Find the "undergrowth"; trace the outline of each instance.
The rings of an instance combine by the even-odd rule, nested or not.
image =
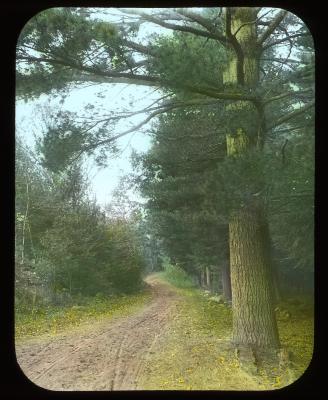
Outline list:
[[[266,375],[251,376],[241,368],[231,343],[232,325],[232,310],[228,305],[211,302],[204,296],[204,292],[195,288],[184,288],[175,284],[175,289],[181,296],[182,300],[177,308],[177,315],[167,333],[163,334],[162,341],[149,359],[142,382],[142,388],[152,390],[160,389],[165,390],[272,390],[286,386],[283,375],[284,371],[275,371],[273,378]],[[291,352],[291,367],[293,371],[294,380],[298,379],[307,368],[311,360],[313,345],[313,311],[310,305],[304,301],[297,304],[290,302],[279,303],[279,307],[288,310],[291,318],[285,319],[277,315],[277,320],[281,344]],[[165,274],[159,274],[159,277],[166,278]]]
[[[159,273],[158,276],[163,278],[165,280],[173,285],[178,288],[192,288],[196,286],[189,276],[182,268],[177,265],[173,265],[167,262],[165,262],[163,268],[164,266],[164,271]]]
[[[39,306],[32,309],[26,308],[16,308],[15,313],[15,335],[17,340],[38,336],[44,334],[56,334],[70,328],[77,327],[83,323],[104,318],[109,318],[113,316],[126,315],[133,312],[151,299],[151,293],[147,290],[136,294],[115,296],[111,297],[97,296],[84,299],[83,305],[61,306]]]
[[[293,299],[291,299],[284,301],[279,304],[280,308],[288,310],[290,314],[290,318],[285,319],[277,315],[277,320],[281,345],[288,349],[291,353],[291,362],[296,375],[301,376],[308,366],[312,357],[314,343],[313,338],[314,340],[314,307],[311,300]]]
[[[232,326],[232,317],[231,308],[223,304],[212,303],[205,298],[200,290],[193,288],[179,288],[175,290],[181,295],[181,300],[177,307],[177,316],[169,328],[162,336],[147,363],[144,374],[140,383],[142,389],[151,390],[236,390],[247,389],[256,390],[259,386],[239,369],[238,365],[231,352],[230,337]]]

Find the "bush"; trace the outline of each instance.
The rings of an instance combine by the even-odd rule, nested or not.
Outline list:
[[[142,278],[142,272],[145,266],[144,261],[139,248],[137,245],[137,241],[131,227],[123,221],[117,220],[112,222],[107,228],[107,237],[110,248],[107,256],[108,268],[108,280],[117,291],[123,293],[129,293],[137,291],[141,288]]]
[[[195,284],[192,279],[181,267],[177,265],[173,265],[169,263],[165,263],[164,266],[164,270],[163,277],[170,283],[177,287],[182,288],[188,288],[195,287]]]

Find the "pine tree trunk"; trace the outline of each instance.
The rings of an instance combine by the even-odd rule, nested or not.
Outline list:
[[[232,289],[233,319],[233,344],[249,346],[256,349],[267,348],[279,348],[279,341],[276,321],[273,309],[272,288],[271,274],[269,260],[267,252],[267,247],[265,231],[265,222],[261,216],[261,212],[257,209],[251,210],[247,209],[234,212],[229,226],[230,240],[231,277]]]
[[[201,278],[201,288],[204,288],[205,286],[205,272],[203,268],[202,268],[200,273],[201,275],[200,274]]]
[[[230,271],[230,267],[228,263],[227,263],[222,266],[221,274],[223,295],[224,297],[227,301],[231,301],[232,299],[231,286]]]
[[[270,260],[267,224],[262,209],[260,200],[252,196],[246,202],[241,201],[239,206],[235,206],[230,215],[229,230],[230,264],[232,296],[233,324],[233,342],[238,346],[242,346],[246,348],[271,350],[279,347],[279,340],[277,326],[273,308],[272,276],[270,268]],[[256,47],[257,35],[254,22],[257,16],[255,8],[240,7],[226,10],[226,32],[231,44],[228,54],[229,60],[228,65],[223,75],[223,82],[230,87],[243,87],[251,91],[259,85],[259,53]],[[227,134],[227,153],[229,157],[239,157],[251,150],[261,151],[262,143],[263,116],[260,109],[250,102],[241,101],[230,104],[226,108],[227,114],[231,114],[231,133]],[[255,181],[254,187],[258,186]]]
[[[201,273],[199,272],[197,272],[197,274],[198,286],[201,287],[202,285],[201,277]]]
[[[208,290],[211,290],[211,274],[210,270],[208,266],[207,265],[205,269],[206,279],[206,286]]]

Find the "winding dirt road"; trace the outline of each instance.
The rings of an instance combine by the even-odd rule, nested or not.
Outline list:
[[[28,341],[21,344],[16,344],[16,354],[18,363],[26,376],[34,383],[44,388],[52,390],[79,390],[130,390],[141,389],[138,385],[138,378],[142,373],[148,357],[156,341],[162,333],[168,329],[170,320],[174,317],[179,297],[169,286],[153,277],[147,277],[146,282],[152,287],[153,297],[151,303],[133,315],[95,323],[78,332],[74,331],[49,338]]]

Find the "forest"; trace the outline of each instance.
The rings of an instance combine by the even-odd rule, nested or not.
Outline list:
[[[22,122],[15,143],[15,308],[16,358],[25,375],[40,386],[54,390],[176,389],[181,390],[272,390],[290,385],[303,375],[311,361],[313,345],[314,289],[314,101],[315,67],[313,38],[305,23],[297,16],[283,9],[259,7],[173,8],[131,9],[63,7],[47,9],[32,17],[23,28],[17,42],[16,63],[16,104],[29,104],[40,100],[48,104],[37,112],[41,124],[33,147],[27,143],[31,128]],[[106,205],[100,204],[92,193],[86,162],[100,168],[111,168],[113,160],[125,156],[119,140],[137,134],[136,139],[146,136],[150,145],[143,151],[133,150],[127,160],[134,170],[123,176]],[[136,93],[146,93],[142,108],[131,93],[129,105],[116,109],[105,95],[121,87]],[[75,110],[67,106],[71,95],[85,99],[84,109]],[[90,87],[96,94],[97,101],[89,101]]]

